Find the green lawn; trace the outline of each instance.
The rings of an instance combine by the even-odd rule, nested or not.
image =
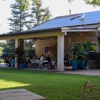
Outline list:
[[[81,92],[83,87],[84,81],[85,83],[88,79],[89,80],[93,83],[100,83],[100,76],[93,76],[77,75],[64,74],[60,74],[53,72],[36,71],[31,70],[27,70],[13,69],[6,69],[0,68],[0,90],[16,88],[24,88],[28,90],[36,93],[39,94],[44,97],[48,99],[46,100],[80,100]]]

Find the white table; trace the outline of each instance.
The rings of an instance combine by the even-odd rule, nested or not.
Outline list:
[[[31,63],[34,63],[39,64],[39,60],[30,60]]]
[[[12,89],[10,90],[1,90],[0,93],[0,100],[47,100],[45,98],[35,93],[33,93],[25,89]]]
[[[39,60],[30,60],[31,64],[30,67],[34,68],[38,68],[39,64]]]
[[[8,67],[6,63],[0,63],[0,67],[4,68],[7,67]]]

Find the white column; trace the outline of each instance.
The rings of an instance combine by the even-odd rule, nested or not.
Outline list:
[[[97,45],[96,52],[100,52],[100,45],[98,39],[97,40]]]
[[[100,52],[100,44],[98,38],[99,36],[100,38],[100,31],[97,31],[97,45],[96,52]]]
[[[70,51],[71,43],[71,37],[68,37],[68,53]],[[70,60],[70,56],[68,56],[69,61]]]
[[[17,56],[15,56],[15,68],[18,68]],[[18,48],[18,39],[15,39],[15,48]]]
[[[58,44],[57,49],[57,71],[64,71],[64,34],[63,36],[59,35],[57,41]]]

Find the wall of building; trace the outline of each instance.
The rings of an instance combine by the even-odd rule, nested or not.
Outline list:
[[[42,53],[46,54],[46,55],[51,54],[49,51],[47,54],[44,52],[44,48],[46,47],[50,47],[56,43],[57,43],[57,38],[53,37],[52,38],[48,38],[43,40],[37,40],[36,43],[36,53],[38,56],[38,57],[42,55]]]
[[[97,36],[95,35],[96,33],[95,34],[93,33],[89,34],[91,33],[87,33],[83,35],[81,35],[78,33],[79,34],[75,33],[77,34],[74,33],[74,35],[71,35],[71,32],[70,35],[65,35],[64,40],[65,44],[64,45],[64,50],[65,48],[64,52],[66,52],[63,54],[67,54],[70,47],[69,48],[69,44],[70,46],[74,43],[81,42],[85,43],[87,38],[92,42],[97,42]],[[57,43],[57,36],[56,38],[54,37],[50,37],[52,38],[48,38],[43,40],[37,40],[36,43],[36,54],[39,56],[43,54],[41,53],[45,53],[43,51],[44,47],[50,47],[54,44]],[[70,39],[70,44],[69,41],[69,37]],[[47,53],[50,54],[50,53],[51,52]]]

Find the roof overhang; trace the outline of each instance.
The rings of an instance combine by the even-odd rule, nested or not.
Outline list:
[[[97,32],[98,30],[98,28],[96,27],[89,28],[87,27],[76,27],[78,28],[74,27],[76,28],[72,27],[67,28],[69,27],[62,27],[61,30],[61,32]]]
[[[10,33],[4,34],[0,34],[0,37],[8,37],[13,36],[26,35],[37,34],[41,34],[41,32],[45,32],[50,31],[48,32],[53,31],[59,30],[60,31],[61,31],[61,27],[56,27],[58,28],[46,29],[42,30],[44,29],[41,30],[31,30],[20,32]]]

